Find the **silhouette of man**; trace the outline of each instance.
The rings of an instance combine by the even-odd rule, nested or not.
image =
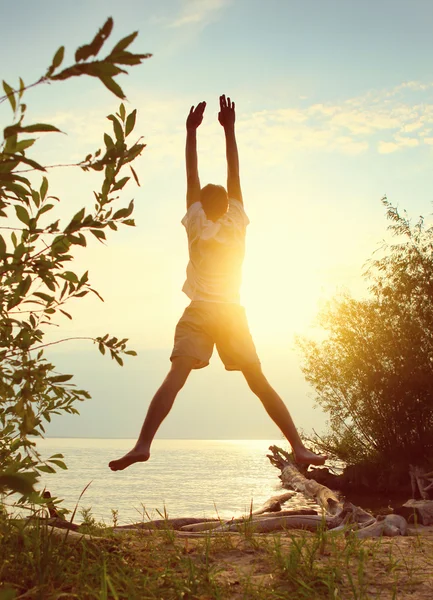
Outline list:
[[[137,442],[132,450],[122,457],[108,464],[113,471],[122,470],[134,463],[148,461],[152,442],[159,427],[171,409],[176,397],[192,370],[207,366],[215,345],[226,370],[237,370],[242,372],[251,390],[261,401],[265,409],[290,443],[298,463],[319,465],[325,463],[326,457],[312,452],[305,447],[283,401],[265,378],[249,329],[244,308],[240,305],[239,290],[241,282],[241,269],[244,256],[246,228],[249,222],[244,209],[240,182],[238,150],[235,135],[235,103],[223,95],[220,99],[219,121],[225,132],[227,165],[227,191],[220,185],[209,184],[201,189],[198,171],[196,132],[202,122],[206,103],[201,102],[190,110],[186,123],[187,135],[186,140],[187,212],[181,223],[186,227],[189,250],[189,260],[186,279],[183,290],[191,301],[177,324],[170,370],[151,402]]]

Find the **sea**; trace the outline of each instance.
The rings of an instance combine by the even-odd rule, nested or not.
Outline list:
[[[258,508],[271,497],[286,492],[281,487],[278,469],[272,466],[267,456],[269,446],[275,444],[285,448],[283,440],[174,440],[158,439],[154,440],[149,461],[132,465],[124,471],[112,472],[108,466],[108,461],[119,457],[132,448],[135,440],[123,439],[101,439],[47,438],[36,442],[44,460],[55,454],[63,454],[68,470],[58,469],[55,474],[41,474],[40,486],[50,491],[51,495],[62,500],[61,507],[73,511],[78,504],[75,522],[81,523],[87,510],[96,521],[111,525],[115,521],[121,525],[130,524],[158,518],[165,514],[168,518],[181,517],[219,517],[223,519],[238,517]],[[285,508],[303,508],[316,506],[297,494],[285,504]]]

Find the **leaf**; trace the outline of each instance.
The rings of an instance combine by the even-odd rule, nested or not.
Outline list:
[[[27,133],[36,132],[58,132],[63,133],[58,128],[50,124],[41,123],[37,123],[35,124],[19,128],[19,132],[29,132]]]
[[[36,138],[29,138],[27,139],[21,140],[16,144],[15,148],[15,152],[23,152],[34,144],[36,140]]]
[[[36,466],[36,469],[41,472],[48,473],[54,473],[56,472],[54,468],[49,465],[42,465],[40,466]]]
[[[113,354],[113,357],[120,366],[123,366],[123,361],[121,357],[116,354]]]
[[[70,271],[66,271],[59,276],[72,283],[78,284],[79,282],[78,278],[76,274]]]
[[[132,350],[128,350],[130,351],[125,351],[125,353],[126,355],[137,356],[137,352]]]
[[[6,243],[3,237],[0,234],[0,259],[4,259],[6,257],[7,249]]]
[[[70,247],[70,243],[67,239],[67,237],[63,235],[58,235],[53,241],[51,247],[51,251],[54,255],[66,253],[69,249]]]
[[[117,53],[115,57],[111,58],[116,64],[132,65],[136,65],[141,64],[142,60],[152,57],[152,54],[148,53],[144,54],[133,54],[126,51],[120,52],[122,53]]]
[[[51,303],[54,301],[54,297],[49,295],[42,292],[34,292],[33,295],[49,303]]]
[[[38,212],[38,216],[39,216],[50,210],[55,206],[51,204],[45,204]]]
[[[30,221],[30,217],[27,211],[23,206],[19,205],[15,205],[15,208],[16,214],[19,220],[23,223],[28,226]]]
[[[60,468],[64,470],[67,470],[67,466],[66,465],[63,461],[56,459],[49,459],[48,462],[54,464]]]
[[[7,96],[12,108],[13,112],[17,111],[16,110],[16,106],[15,93],[13,89],[8,85],[6,81],[3,80],[3,88]]]
[[[135,108],[128,116],[126,121],[125,132],[125,136],[128,136],[134,128],[136,120],[136,114],[137,112]]]
[[[104,300],[102,296],[94,289],[91,288],[90,291],[94,293],[103,303],[104,301]],[[105,340],[105,338],[102,339]],[[107,336],[108,338],[108,335]]]
[[[113,140],[109,134],[105,133],[104,136],[104,142],[108,150],[109,149],[114,147],[114,145],[115,145]]]
[[[138,34],[138,31],[136,31],[122,39],[117,43],[113,49],[110,54],[110,57],[112,57],[116,54],[124,50],[134,41]]]
[[[76,62],[84,61],[91,56],[95,56],[98,54],[104,43],[111,33],[113,26],[113,20],[110,16],[102,27],[97,33],[93,39],[91,43],[78,48],[75,54],[75,58]]]
[[[81,224],[84,218],[85,214],[85,208],[83,207],[82,209],[75,214],[70,222],[66,228],[66,230],[74,229],[74,225],[76,225]]]
[[[105,232],[98,229],[91,229],[91,233],[99,240],[105,240],[106,238]]]
[[[36,479],[35,475],[32,473],[20,473],[8,474],[4,473],[0,473],[0,489],[8,489],[26,496],[30,494],[35,491],[33,487]]]
[[[52,65],[53,71],[60,66],[63,61],[64,57],[65,47],[61,46],[57,51],[53,58]]]
[[[48,179],[45,177],[43,177],[42,183],[40,189],[40,195],[42,202],[45,198],[48,190]]]
[[[59,309],[61,313],[65,315],[65,316],[71,320],[72,320],[72,316],[67,312],[62,309]]]
[[[31,275],[27,275],[27,276],[19,285],[16,292],[19,296],[23,297],[26,295],[30,288],[32,283]]]
[[[103,343],[101,342],[99,342],[98,347],[99,350],[102,355],[105,355],[105,347]]]
[[[135,171],[131,165],[130,164],[130,169],[136,182],[139,187],[140,187],[140,183],[137,175]]]
[[[115,115],[109,115],[107,118],[112,121],[114,133],[115,133],[116,140],[120,143],[124,141],[124,139],[123,130],[121,125],[118,120],[113,116]]]
[[[61,383],[66,382],[72,379],[73,377],[73,375],[65,374],[61,375],[58,375],[50,378],[50,382],[53,383]]]
[[[127,176],[118,181],[113,187],[112,190],[113,192],[116,191],[123,189],[123,188],[129,180],[131,178]]]
[[[132,200],[127,208],[124,208],[119,210],[114,214],[112,218],[116,220],[120,218],[124,218],[129,216],[132,214],[134,207],[134,201]]]
[[[125,120],[126,112],[125,107],[123,103],[121,103],[119,109],[120,118],[121,118],[124,123]]]
[[[125,101],[126,97],[122,89],[111,77],[105,76],[100,76],[99,78],[104,85],[114,94],[121,99]]]
[[[32,167],[33,169],[42,171],[46,171],[46,169],[38,163],[35,161],[23,155],[16,155],[19,162],[22,162]]]

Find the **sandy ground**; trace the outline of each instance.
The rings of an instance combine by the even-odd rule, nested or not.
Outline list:
[[[379,598],[383,600],[433,600],[433,526],[409,529],[409,536],[401,537],[361,540],[352,555],[347,552],[347,542],[344,537],[328,541],[316,552],[313,564],[305,554],[295,572],[317,591],[311,599],[330,597],[323,582],[332,572],[338,575],[332,598],[343,600]],[[249,540],[242,537],[232,543],[232,548],[215,547],[212,556],[217,572],[217,580],[231,589],[230,599],[237,600],[245,599],[245,582],[257,591],[257,597],[272,598],[272,589],[290,598],[299,597],[293,594],[294,588],[290,581],[290,569],[288,575],[276,567],[277,562],[269,550],[273,545],[272,537],[268,534],[255,543],[253,538]],[[292,532],[279,535],[281,546],[280,553],[289,555],[291,546],[296,539],[305,539],[314,545],[315,533]],[[183,540],[186,551],[192,554],[199,549],[198,539]],[[263,541],[268,544],[267,551],[263,549]],[[311,598],[307,592],[301,598]]]

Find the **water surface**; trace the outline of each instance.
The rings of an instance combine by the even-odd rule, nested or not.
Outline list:
[[[108,467],[108,462],[114,458],[118,458],[132,447],[134,440],[112,439],[49,438],[37,442],[44,459],[55,453],[63,453],[69,470],[52,474],[43,474],[41,482],[53,495],[64,499],[63,506],[73,509],[83,489],[91,482],[79,505],[91,509],[97,521],[112,522],[112,509],[117,510],[121,525],[146,519],[145,511],[153,518],[158,518],[157,511],[167,511],[169,517],[212,517],[217,514],[224,519],[239,516],[259,507],[272,496],[283,493],[278,478],[279,473],[266,456],[269,446],[273,444],[284,446],[282,440],[154,440],[151,458],[147,463],[136,464],[121,472],[112,472]],[[287,508],[312,506],[301,495],[297,495],[286,504]],[[78,512],[77,523],[82,520]]]

